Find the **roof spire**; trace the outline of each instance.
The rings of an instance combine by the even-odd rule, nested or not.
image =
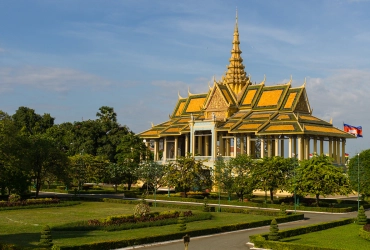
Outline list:
[[[241,57],[242,50],[241,52],[239,45],[240,43],[239,39],[238,24],[238,12],[236,8],[236,18],[234,31],[232,45],[231,56],[229,60],[229,65],[227,66],[227,70],[224,77],[222,77],[222,85],[228,85],[236,96],[240,90],[246,85],[249,84],[249,78],[246,73],[244,69],[243,60]]]

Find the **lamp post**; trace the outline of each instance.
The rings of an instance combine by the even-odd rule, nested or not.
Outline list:
[[[358,155],[358,177],[357,175],[358,179],[358,212],[360,207],[359,193],[360,191],[359,192],[360,186],[360,181],[359,166],[359,152]]]
[[[294,185],[293,183],[294,187],[294,212],[296,215],[296,204],[297,206],[296,197],[296,158],[294,152],[293,154],[294,160],[293,167],[294,167],[293,171],[294,179]]]

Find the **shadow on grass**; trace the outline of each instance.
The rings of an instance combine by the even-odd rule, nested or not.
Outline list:
[[[41,233],[19,233],[15,234],[12,234],[0,235],[0,242],[2,243],[13,244],[17,246],[27,247],[35,247],[38,243],[40,240]],[[90,232],[86,231],[52,231],[52,237],[53,241],[56,240],[70,239],[84,237],[96,237],[93,235],[86,235]]]

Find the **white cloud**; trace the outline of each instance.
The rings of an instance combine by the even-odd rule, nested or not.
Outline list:
[[[6,50],[0,47],[0,53],[2,52],[6,52],[4,51]]]
[[[43,89],[55,92],[67,92],[75,87],[86,86],[93,88],[110,85],[112,82],[95,75],[79,71],[72,69],[64,68],[42,67],[32,67],[15,68],[0,68],[0,81],[2,84],[0,87],[0,92],[8,91],[12,89],[16,86],[20,86],[20,85]]]

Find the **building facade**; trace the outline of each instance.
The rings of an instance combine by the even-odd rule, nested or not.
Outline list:
[[[214,80],[207,93],[193,94],[188,91],[188,97],[178,96],[178,100],[169,119],[139,134],[148,144],[152,142],[155,160],[163,162],[170,161],[189,153],[197,158],[205,160],[207,165],[212,166],[218,156],[229,157],[234,157],[239,154],[248,154],[255,158],[262,158],[266,156],[296,157],[300,160],[308,159],[312,153],[326,154],[332,157],[336,165],[345,165],[345,149],[346,139],[355,138],[354,136],[334,127],[331,122],[327,122],[312,115],[305,87],[306,81],[299,87],[291,87],[292,77],[288,83],[269,86],[264,85],[266,78],[258,83],[252,83],[250,76],[246,73],[241,54],[237,18],[236,20],[233,36],[231,55],[227,69],[223,77],[218,81]]]

